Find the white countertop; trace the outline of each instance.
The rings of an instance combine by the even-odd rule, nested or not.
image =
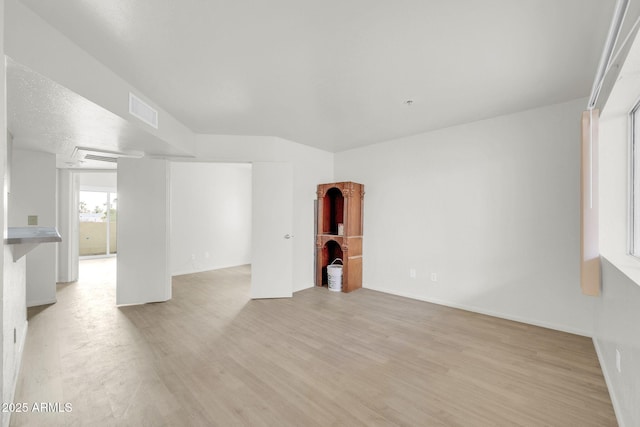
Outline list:
[[[8,227],[7,232],[7,239],[5,239],[5,243],[10,244],[35,244],[51,242],[58,242],[62,241],[61,237],[58,231],[55,227],[36,227],[32,226],[30,227]]]
[[[11,245],[13,256],[14,263],[30,251],[42,243],[55,242],[61,242],[62,239],[58,231],[55,227],[39,227],[32,226],[28,227],[7,227],[7,238],[5,239],[5,243]]]

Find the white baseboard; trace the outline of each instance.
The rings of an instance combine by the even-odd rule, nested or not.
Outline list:
[[[200,269],[179,270],[171,273],[171,276],[178,276],[182,275],[193,274],[210,271],[228,268],[238,267],[250,264],[246,263],[241,263],[243,264],[223,265],[217,265],[199,268]]]
[[[603,354],[597,339],[593,337],[593,342],[603,375],[607,386],[614,410],[619,427],[625,427],[624,421],[621,416],[622,412],[620,404],[612,384],[611,375],[608,365],[605,361]]]
[[[365,285],[362,286],[365,288],[402,297],[418,300],[468,311],[504,319],[560,331],[591,338],[592,334],[588,331],[574,328],[569,328],[564,325],[560,325],[549,322],[545,322],[541,321],[502,313],[484,309],[479,307],[448,301],[405,293],[390,289]]]
[[[28,328],[28,321],[25,321],[25,325],[23,329],[23,332],[19,338],[19,342],[17,354],[16,356],[17,364],[13,378],[11,384],[10,397],[8,402],[14,402],[15,393],[17,386],[18,379],[22,364],[24,348],[25,346]],[[3,422],[2,420],[3,427],[8,427],[10,423],[11,412],[6,412],[6,417],[3,417]]]
[[[26,306],[30,307],[53,304],[57,302],[57,300],[55,297],[51,299],[41,300],[31,301],[27,301]]]

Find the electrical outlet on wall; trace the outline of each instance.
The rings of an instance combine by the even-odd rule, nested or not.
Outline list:
[[[27,225],[30,226],[37,226],[38,224],[38,216],[36,215],[28,215],[27,220]]]
[[[413,279],[415,279],[417,275],[416,273],[416,269],[414,268],[410,268],[409,273],[409,277]]]
[[[437,282],[438,280],[437,273],[431,273],[431,281],[433,282]]]

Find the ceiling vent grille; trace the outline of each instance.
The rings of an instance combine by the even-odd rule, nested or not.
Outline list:
[[[158,112],[153,108],[131,92],[129,95],[129,113],[158,130]]]
[[[125,157],[128,158],[140,158],[144,156],[144,153],[139,151],[125,152],[112,151],[86,147],[76,146],[73,152],[72,156],[75,161],[83,161],[90,160],[117,163],[117,159]]]
[[[84,156],[84,160],[91,160],[107,162],[113,163],[117,163],[117,157],[102,156],[98,155],[91,154],[87,154]]]

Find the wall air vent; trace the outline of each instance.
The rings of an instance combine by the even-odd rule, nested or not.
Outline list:
[[[90,160],[108,162],[113,163],[117,163],[117,159],[125,157],[128,158],[140,158],[144,156],[144,153],[139,151],[122,152],[105,150],[94,148],[76,146],[72,154],[73,159],[76,161]]]
[[[138,97],[132,93],[129,94],[129,113],[158,130],[158,112]]]

